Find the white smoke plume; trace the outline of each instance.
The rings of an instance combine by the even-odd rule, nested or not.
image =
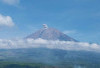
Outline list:
[[[43,26],[46,30],[48,28],[47,24],[43,24]]]
[[[78,51],[89,51],[100,52],[100,45],[99,45],[95,43],[91,44],[83,42],[79,42],[67,41],[63,41],[55,40],[57,41],[50,40],[52,41],[48,40],[50,41],[46,40],[40,39],[33,40],[35,39],[30,39],[22,40],[24,39],[16,40],[8,40],[0,39],[0,49],[12,49],[27,48],[42,48],[57,49],[67,50]]]

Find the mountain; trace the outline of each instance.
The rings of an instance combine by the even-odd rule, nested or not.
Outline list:
[[[0,61],[7,62],[7,61],[10,62],[17,62],[22,63],[20,62],[25,63],[27,62],[28,63],[39,63],[53,65],[57,66],[57,68],[100,68],[100,53],[91,52],[87,51],[71,51],[56,49],[40,48],[25,48],[27,49],[23,48],[25,49],[7,49],[9,50],[4,49],[0,50]],[[32,68],[30,67],[21,67],[24,68]],[[37,68],[42,68],[42,67],[34,67]],[[17,67],[15,68],[20,68],[18,67]],[[44,66],[43,68],[46,68]],[[10,66],[9,68],[11,68]]]
[[[48,40],[54,40],[67,41],[76,41],[76,40],[70,37],[56,29],[52,28],[47,28],[49,27],[45,24],[43,24],[44,28],[41,29],[30,35],[25,38],[29,38],[36,39],[40,38]]]
[[[26,48],[28,47],[23,48],[19,48],[15,49],[17,48],[7,49],[0,49],[0,61],[1,63],[5,64],[5,62],[12,63],[10,62],[14,63],[18,62],[19,63],[27,63],[25,64],[30,63],[40,63],[52,66],[54,66],[53,68],[100,68],[100,54],[99,52],[84,50],[77,50],[71,49],[73,50],[68,49],[70,50],[56,49],[57,48],[53,49],[51,48],[53,47],[49,48],[41,47],[43,45],[44,47],[44,44],[38,44],[41,45],[40,47]],[[48,40],[53,40],[70,41],[76,41],[76,40],[70,37],[56,29],[52,28],[48,28],[48,26],[44,24],[44,28],[43,28],[36,32],[26,37],[26,39],[29,38],[36,39],[40,38]],[[47,67],[49,66],[45,67],[43,66],[37,67],[37,65],[35,65],[35,67],[34,66],[33,64],[31,65],[33,66],[29,66],[30,64],[22,66],[24,65],[22,64],[23,65],[17,64],[18,65],[14,64],[15,65],[11,64],[10,63],[10,67],[7,63],[7,67],[2,67],[2,64],[0,66],[1,66],[0,68],[47,68],[51,68],[53,67]],[[26,44],[25,42],[25,47],[26,45],[29,46],[37,46],[34,44]],[[62,44],[58,44],[59,46],[63,47],[63,45]],[[23,44],[18,44],[15,46],[19,45],[19,47]],[[78,47],[77,45],[79,44],[75,44],[76,47]],[[9,44],[8,42],[7,44]],[[49,45],[51,46],[53,45]],[[70,49],[70,46],[69,47]]]

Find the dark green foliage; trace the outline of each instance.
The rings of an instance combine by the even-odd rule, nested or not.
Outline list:
[[[37,63],[27,63],[15,62],[0,62],[0,68],[56,68],[50,65]]]
[[[0,68],[100,68],[100,64],[95,64],[84,62],[75,62],[77,63],[73,62],[61,62],[57,64],[51,64],[53,65],[49,64],[35,63],[30,63],[26,62],[28,63],[22,62],[2,62],[1,60],[0,64]]]

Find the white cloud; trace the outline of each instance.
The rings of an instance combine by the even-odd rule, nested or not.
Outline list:
[[[91,44],[84,42],[79,42],[67,41],[63,41],[55,40],[57,41],[50,40],[52,41],[48,40],[50,41],[46,40],[40,39],[33,40],[35,39],[31,39],[21,40],[23,39],[17,40],[6,40],[0,39],[0,49],[11,49],[26,48],[40,48],[40,47],[52,49],[57,49],[68,50],[81,51],[81,50],[84,51],[89,51],[100,52],[100,45],[96,44],[95,43]]]
[[[16,5],[20,3],[20,0],[3,0],[1,1],[9,5]]]
[[[6,26],[10,27],[14,26],[14,23],[11,17],[9,16],[5,16],[0,14],[0,26]]]

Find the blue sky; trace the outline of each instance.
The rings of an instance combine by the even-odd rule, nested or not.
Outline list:
[[[0,13],[1,17],[0,24],[0,38],[3,39],[21,38],[22,38],[36,31],[41,28],[42,28],[42,24],[46,24],[50,27],[56,28],[57,29],[78,40],[80,41],[87,42],[96,43],[100,43],[99,40],[100,42],[100,0],[0,0]]]

